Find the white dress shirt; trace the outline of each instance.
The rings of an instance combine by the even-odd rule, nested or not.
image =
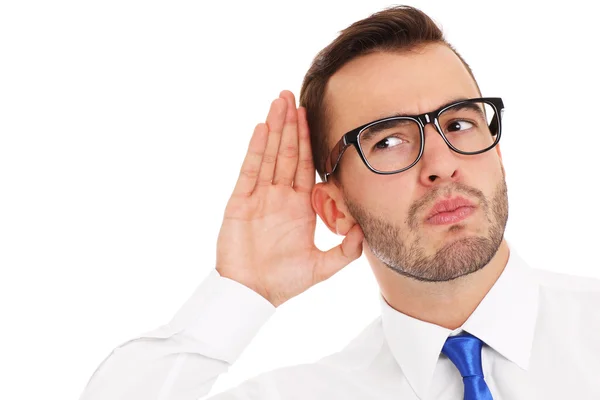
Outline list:
[[[464,388],[458,368],[440,351],[448,336],[466,331],[483,340],[482,363],[485,380],[495,400],[569,400],[600,399],[600,280],[555,273],[529,267],[509,243],[510,254],[508,262],[500,277],[462,327],[454,331],[410,317],[391,308],[380,295],[382,313],[340,352],[329,355],[314,363],[287,367],[264,373],[210,399],[214,400],[275,399],[329,400],[333,399],[462,400]],[[219,375],[225,373],[276,309],[269,302],[250,289],[213,271],[167,325],[133,339],[116,348],[99,367],[89,381],[80,400],[194,400],[205,398]]]

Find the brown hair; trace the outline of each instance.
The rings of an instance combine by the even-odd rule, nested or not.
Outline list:
[[[424,44],[435,43],[445,44],[457,55],[477,84],[470,68],[458,53],[445,39],[442,32],[432,19],[423,12],[410,6],[394,6],[383,10],[354,23],[342,31],[336,39],[317,54],[303,81],[299,99],[300,105],[306,108],[307,118],[311,136],[311,145],[315,167],[323,181],[324,167],[329,151],[327,135],[329,127],[327,116],[327,106],[324,102],[325,89],[330,77],[345,64],[356,57],[379,51],[390,52],[407,51]]]

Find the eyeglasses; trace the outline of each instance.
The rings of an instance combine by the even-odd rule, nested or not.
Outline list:
[[[393,116],[377,120],[358,127],[346,133],[334,147],[327,159],[325,164],[323,180],[327,182],[329,175],[334,173],[344,152],[349,146],[353,145],[368,169],[377,174],[394,174],[408,170],[421,159],[424,149],[424,127],[431,122],[450,148],[459,154],[470,155],[480,154],[491,149],[499,142],[501,134],[501,122],[504,106],[502,98],[474,98],[457,101],[446,105],[434,111],[414,116]]]

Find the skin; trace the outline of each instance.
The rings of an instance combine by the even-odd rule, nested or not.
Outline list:
[[[312,191],[312,206],[331,231],[345,236],[357,223],[364,233],[363,250],[377,280],[384,298],[391,307],[412,317],[454,330],[462,325],[488,292],[501,274],[508,260],[509,250],[503,235],[508,215],[508,202],[500,146],[478,155],[462,155],[451,151],[432,124],[425,127],[425,148],[421,161],[407,171],[392,175],[378,175],[367,169],[355,149],[349,148],[343,156],[333,181],[316,184]],[[328,139],[331,147],[348,131],[360,125],[399,112],[418,114],[434,110],[459,97],[470,98],[481,97],[472,78],[457,56],[446,45],[430,44],[407,52],[398,53],[380,52],[365,55],[351,61],[333,75],[327,85],[325,100],[331,110],[331,131]],[[463,196],[477,206],[471,217],[457,223],[436,226],[425,223],[425,219],[438,199]]]

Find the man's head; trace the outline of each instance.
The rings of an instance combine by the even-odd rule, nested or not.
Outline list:
[[[354,148],[347,148],[329,182],[316,185],[313,191],[313,205],[323,220],[332,231],[345,234],[356,222],[362,227],[372,260],[378,260],[397,272],[423,281],[447,281],[478,270],[490,261],[501,243],[508,215],[507,192],[499,145],[478,155],[463,155],[451,150],[431,123],[424,128],[424,151],[419,162],[411,168],[398,174],[382,175],[374,173],[367,168]],[[333,147],[346,132],[372,121],[399,113],[415,115],[436,110],[455,99],[482,97],[469,67],[447,42],[434,22],[421,11],[408,7],[394,7],[375,14],[350,26],[316,57],[304,80],[300,96],[300,104],[306,107],[316,168],[322,178],[326,159]],[[436,201],[461,197],[476,205],[474,211],[468,218],[453,224],[432,225],[427,219]]]

